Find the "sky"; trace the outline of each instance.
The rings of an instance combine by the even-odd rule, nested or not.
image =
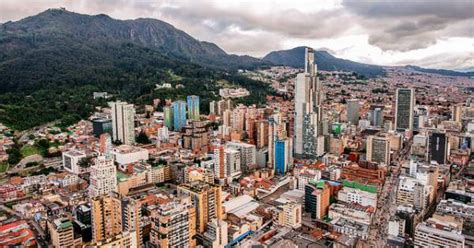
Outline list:
[[[409,64],[432,68],[438,68],[462,70],[474,70],[474,0],[0,0],[0,23],[18,20],[27,16],[34,15],[49,8],[64,7],[70,11],[86,14],[98,14],[103,13],[117,19],[133,19],[143,17],[161,19],[188,33],[199,40],[214,42],[228,53],[261,57],[272,51],[292,48],[298,46],[308,46],[318,49],[325,49],[339,57],[365,63],[385,65],[404,65]]]

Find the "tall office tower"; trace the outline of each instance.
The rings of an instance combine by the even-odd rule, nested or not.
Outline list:
[[[133,144],[135,141],[134,123],[135,113],[135,109],[133,104],[129,104],[125,102],[118,101],[116,102],[110,102],[109,104],[112,110],[112,117],[113,141],[119,141],[124,144]]]
[[[99,146],[99,150],[100,154],[104,155],[109,156],[112,150],[112,140],[111,136],[107,133],[104,133],[100,135]]]
[[[218,146],[214,148],[214,173],[217,178],[222,179],[226,178],[227,174],[227,168],[225,164],[225,159],[224,146],[222,145],[218,145]]]
[[[452,120],[456,122],[461,122],[462,114],[462,105],[460,104],[456,104],[458,105],[454,105],[450,108],[452,108]]]
[[[347,121],[353,125],[358,125],[359,119],[359,115],[360,105],[359,100],[355,99],[350,99],[346,101],[347,109]]]
[[[231,123],[232,117],[232,111],[228,109],[224,111],[223,110],[222,118],[222,122],[224,126],[230,127],[232,122]]]
[[[113,135],[112,126],[112,120],[110,119],[106,119],[98,118],[92,120],[93,128],[93,133],[95,137],[99,137],[100,135],[104,133],[108,133],[111,135]]]
[[[74,237],[74,233],[72,221],[65,217],[61,217],[56,219],[50,219],[47,223],[48,229],[51,239],[51,243],[54,248],[67,247],[81,247],[82,243],[82,238],[76,239]]]
[[[411,131],[413,128],[414,119],[415,93],[414,89],[406,88],[397,88],[396,93],[395,126],[396,131],[403,131],[407,130]]]
[[[367,137],[366,157],[367,161],[381,163],[388,165],[390,161],[390,141],[388,137],[372,136],[372,135]]]
[[[245,106],[240,106],[232,110],[231,121],[231,126],[233,130],[238,131],[240,132],[244,130],[245,124],[245,117],[247,109]]]
[[[216,101],[211,101],[209,104],[209,113],[212,114],[217,114],[217,107],[218,109]]]
[[[314,181],[309,182],[305,187],[305,201],[304,199],[305,207],[305,211],[311,213],[311,218],[315,219],[316,218],[321,219],[327,215],[329,209],[330,201],[330,190],[328,186],[324,181]]]
[[[199,120],[200,118],[200,100],[199,96],[194,95],[188,96],[187,97],[188,117],[188,119],[195,120]]]
[[[91,209],[92,229],[92,233],[93,241],[96,243],[112,238],[119,234],[123,232],[122,223],[122,209],[121,202],[119,198],[112,196],[109,195],[105,196],[93,197],[91,200]]]
[[[164,204],[160,204],[156,209],[152,210],[151,217],[151,221],[152,225],[150,233],[150,243],[155,247],[196,247],[196,242],[194,238],[196,231],[196,213],[190,197],[183,197]]]
[[[194,207],[196,211],[196,229],[197,233],[202,234],[206,231],[207,225],[213,218],[222,219],[222,211],[221,190],[220,186],[199,181],[195,181],[188,184],[183,184],[177,187],[178,196],[190,196]]]
[[[448,155],[448,138],[446,137],[446,133],[442,132],[439,132],[435,131],[437,132],[432,132],[429,137],[428,146],[428,162],[432,161],[436,161],[439,164],[446,164]]]
[[[165,106],[163,107],[164,119],[164,124],[169,130],[173,130],[173,120],[174,122],[173,115],[173,111],[171,106]]]
[[[173,117],[173,126],[175,131],[181,131],[181,130],[186,124],[186,103],[183,101],[175,101],[172,103]]]
[[[260,120],[256,122],[256,144],[259,149],[264,147],[268,145],[269,125],[268,121],[264,120]]]
[[[122,217],[121,215],[122,221],[122,230],[125,232],[129,232],[135,235],[137,241],[138,247],[141,247],[143,242],[142,232],[142,228],[140,227],[141,219],[141,205],[139,201],[131,198],[126,197],[121,199]]]
[[[293,162],[293,155],[292,140],[288,138],[277,140],[276,139],[274,146],[274,153],[273,151],[274,157],[274,166],[275,174],[284,175],[292,168]]]
[[[208,223],[206,232],[204,234],[203,243],[204,247],[215,248],[219,248],[224,247],[227,245],[228,241],[228,225],[226,221],[215,219],[213,219]]]
[[[233,148],[239,151],[240,155],[240,169],[244,172],[249,172],[251,167],[255,166],[256,162],[256,149],[255,145],[245,143],[241,142],[227,142],[227,147]]]
[[[317,146],[322,144],[317,144],[317,138],[320,134],[318,133],[319,123],[322,119],[322,109],[321,107],[322,99],[321,85],[317,76],[317,68],[314,62],[314,51],[310,48],[305,48],[305,72],[297,75],[295,89],[295,110],[294,131],[295,135],[294,142],[294,148],[295,156],[302,157],[314,158],[323,154],[317,154]]]
[[[95,159],[95,164],[91,166],[90,171],[90,178],[89,193],[91,197],[94,197],[107,194],[111,192],[117,192],[117,187],[116,168],[113,160],[111,156],[100,155]]]
[[[370,113],[369,111],[369,116],[370,124],[373,126],[378,127],[382,127],[383,125],[383,106],[371,106]]]

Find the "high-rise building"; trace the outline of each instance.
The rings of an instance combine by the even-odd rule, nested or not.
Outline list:
[[[279,212],[278,215],[278,223],[281,225],[296,229],[297,228],[301,227],[302,224],[301,219],[302,211],[302,207],[300,203],[296,203],[291,201],[286,203],[279,206],[278,207]]]
[[[462,114],[462,105],[460,104],[456,104],[458,105],[454,105],[450,108],[452,108],[452,120],[456,122],[461,122]]]
[[[428,146],[428,161],[435,161],[439,164],[446,164],[448,155],[448,138],[446,137],[446,133],[442,132],[432,132],[429,137]]]
[[[395,129],[399,131],[412,130],[413,128],[414,119],[415,93],[414,89],[406,88],[399,88],[396,90],[395,119]]]
[[[207,224],[207,229],[203,236],[204,236],[203,241],[204,247],[215,248],[219,248],[224,247],[227,245],[228,241],[228,226],[227,222],[222,220],[216,219],[212,219],[208,225]]]
[[[227,176],[227,170],[225,163],[225,159],[224,146],[222,145],[218,145],[214,150],[214,172],[217,178],[222,179],[226,178]]]
[[[274,160],[274,166],[275,174],[284,175],[291,169],[293,164],[292,149],[292,140],[288,138],[277,140],[276,140],[274,144],[274,151],[273,153],[274,157],[273,162]]]
[[[93,197],[107,194],[111,192],[116,192],[117,190],[116,165],[115,167],[112,157],[110,156],[99,155],[95,160],[95,164],[91,166],[90,171],[90,178],[89,193],[91,197]]]
[[[134,123],[135,113],[135,109],[133,104],[129,104],[125,102],[118,101],[116,102],[110,102],[109,104],[112,110],[112,120],[113,140],[118,141],[124,144],[133,144],[135,141]]]
[[[268,145],[269,131],[269,125],[268,121],[264,120],[261,120],[256,122],[256,144],[259,149],[264,147]]]
[[[100,135],[104,133],[108,133],[111,135],[113,135],[112,120],[110,119],[98,118],[93,120],[92,119],[93,127],[93,133],[95,137],[99,137]]]
[[[347,109],[347,121],[353,125],[358,125],[359,119],[359,115],[360,105],[359,100],[355,99],[350,99],[346,101]]]
[[[234,131],[242,132],[244,130],[245,126],[245,117],[247,110],[246,106],[240,105],[238,107],[233,110],[232,109],[231,122],[231,126]]]
[[[122,207],[120,199],[116,197],[108,195],[109,196],[105,196],[93,197],[91,200],[92,233],[94,243],[96,243],[110,239],[123,232],[122,225]]]
[[[122,217],[121,215],[122,221],[122,227],[123,231],[133,233],[136,237],[138,247],[141,247],[143,242],[141,223],[141,205],[139,201],[131,198],[126,197],[121,199]]]
[[[231,177],[234,178],[240,175],[241,173],[241,154],[238,149],[230,148],[225,148],[224,151],[224,161],[226,169],[227,177]]]
[[[371,111],[370,109],[369,116],[370,124],[373,126],[378,127],[382,127],[383,125],[383,106],[372,106]]]
[[[176,101],[172,103],[173,117],[173,126],[175,131],[181,131],[181,130],[186,124],[186,103],[183,101]]]
[[[72,221],[65,217],[61,217],[56,219],[52,219],[48,221],[48,229],[51,239],[51,243],[54,248],[69,247],[76,247],[82,245],[82,238],[74,239],[74,233]]]
[[[194,207],[196,211],[196,229],[197,233],[202,234],[206,231],[207,225],[213,218],[222,219],[222,211],[221,190],[220,186],[199,181],[195,181],[188,184],[184,184],[177,187],[178,196],[190,196]]]
[[[154,209],[151,214],[152,224],[150,236],[150,242],[155,247],[195,247],[196,243],[194,237],[196,233],[196,210],[193,205],[190,197],[183,197],[167,203],[158,205],[158,208]]]
[[[256,163],[256,149],[255,145],[239,142],[228,142],[226,145],[239,151],[240,153],[240,160],[241,164],[240,167],[243,172],[248,172],[252,166],[253,167]]]
[[[330,190],[328,185],[323,181],[310,181],[305,187],[305,196],[304,200],[305,206],[305,211],[311,213],[311,218],[315,219],[316,218],[321,219],[327,215],[329,209],[330,201]]]
[[[196,121],[200,119],[200,100],[199,96],[193,95],[189,96],[187,96],[187,102],[188,114],[188,118],[192,120],[196,120]]]
[[[163,107],[164,119],[164,124],[169,130],[173,130],[173,124],[174,120],[173,115],[173,110],[171,106],[165,106]]]
[[[317,68],[315,64],[314,51],[310,48],[305,48],[305,72],[297,75],[295,89],[295,99],[294,142],[294,150],[295,156],[312,158],[323,155],[321,154],[317,154],[317,146],[320,146],[324,144],[318,144],[319,128],[319,123],[322,119],[322,111],[321,106],[322,100],[321,85],[317,76]]]
[[[107,133],[105,133],[100,135],[99,144],[99,153],[103,155],[110,156],[113,146],[112,145],[112,140],[111,136]]]
[[[388,137],[374,136],[373,137],[372,135],[367,137],[366,159],[370,162],[384,163],[384,164],[388,165],[390,161],[390,141]]]

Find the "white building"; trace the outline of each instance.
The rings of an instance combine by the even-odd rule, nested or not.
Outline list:
[[[343,189],[338,192],[338,200],[348,203],[357,203],[363,206],[371,206],[375,208],[376,208],[377,204],[377,194],[361,190],[356,188],[344,187],[343,188]]]
[[[90,178],[89,193],[91,197],[94,197],[107,194],[111,192],[117,192],[117,185],[116,168],[112,158],[105,156],[100,156],[96,158],[95,163],[91,168],[90,173]]]
[[[129,145],[135,143],[134,119],[135,117],[135,109],[133,104],[129,104],[125,102],[118,101],[116,102],[110,102],[109,104],[112,110],[112,117],[113,141],[119,141],[124,144],[128,144]]]
[[[415,230],[415,234],[414,243],[415,247],[465,247],[465,238],[462,232],[462,220],[459,220],[451,216],[442,216],[434,215],[433,217],[417,225]]]
[[[83,170],[79,165],[80,160],[86,158],[86,154],[80,151],[76,150],[71,150],[66,152],[62,153],[63,166],[65,170],[76,175],[82,173]]]
[[[121,165],[124,165],[141,161],[145,161],[149,159],[149,154],[148,150],[138,147],[127,145],[122,145],[113,149],[112,154],[116,162]]]
[[[206,231],[204,234],[204,245],[205,247],[214,248],[219,248],[224,247],[227,245],[228,241],[228,225],[226,221],[221,220],[214,218],[207,224]]]
[[[241,166],[241,170],[246,171],[255,166],[256,162],[256,147],[255,145],[239,142],[228,142],[226,145],[227,147],[235,149],[239,151],[240,153]]]

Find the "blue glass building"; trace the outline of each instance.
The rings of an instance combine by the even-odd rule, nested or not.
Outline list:
[[[179,131],[186,126],[186,103],[183,101],[176,101],[172,103],[173,117],[173,126],[175,131]]]
[[[274,147],[275,151],[274,155],[275,159],[274,161],[275,165],[275,174],[284,175],[287,171],[287,166],[288,160],[287,155],[288,157],[287,150],[287,141],[285,140],[276,140],[275,143]]]

